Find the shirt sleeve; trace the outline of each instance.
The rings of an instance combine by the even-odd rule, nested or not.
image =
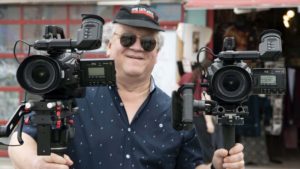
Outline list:
[[[192,131],[182,131],[183,135],[184,135],[184,139],[178,156],[177,159],[176,169],[193,169],[197,166],[203,163],[202,153],[200,145],[197,137],[195,129],[190,130]]]
[[[29,124],[24,124],[22,131],[23,132],[29,135],[33,138],[35,139],[33,140],[37,140],[37,129],[35,125],[32,125],[31,123]],[[33,112],[31,113],[26,117],[25,118],[25,119],[28,118],[30,122],[30,118],[31,118],[36,114]]]

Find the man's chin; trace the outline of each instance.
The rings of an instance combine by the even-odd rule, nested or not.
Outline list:
[[[127,71],[126,70],[126,74],[131,77],[140,77],[145,75],[145,71],[144,71],[140,69],[136,70],[138,69],[132,69]]]
[[[140,77],[144,74],[141,72],[131,72],[127,73],[130,77]]]

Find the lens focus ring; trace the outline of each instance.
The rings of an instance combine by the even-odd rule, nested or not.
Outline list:
[[[251,91],[251,86],[252,82],[250,74],[244,69],[236,66],[228,66],[220,69],[216,71],[214,75],[212,80],[213,88],[214,93],[216,97],[226,102],[233,103],[237,102],[242,101],[246,98]]]
[[[27,58],[22,62],[17,71],[17,79],[20,85],[26,90],[34,94],[44,94],[56,89],[59,84],[60,74],[60,68],[58,63],[53,59],[49,57],[43,56],[35,55]]]

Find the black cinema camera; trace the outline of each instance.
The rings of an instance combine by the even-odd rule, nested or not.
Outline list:
[[[56,26],[47,26],[44,37],[49,39],[35,41],[34,48],[38,50],[45,50],[50,55],[35,55],[27,57],[20,65],[17,71],[17,79],[20,85],[27,91],[33,94],[41,95],[47,99],[67,99],[84,95],[82,87],[109,84],[113,84],[115,80],[115,75],[114,62],[109,59],[80,59],[78,54],[74,53],[66,53],[67,49],[74,51],[75,49],[80,50],[91,50],[99,48],[101,46],[102,36],[102,28],[104,21],[101,17],[94,15],[82,15],[82,27],[78,31],[77,41],[69,39],[64,39],[64,34],[62,29]],[[57,38],[58,33],[62,39],[50,39],[50,37]]]
[[[0,126],[0,137],[8,137],[12,132],[20,120],[20,125],[18,135],[18,139],[21,145],[23,143],[21,135],[24,119],[24,115],[33,112],[29,121],[31,125],[37,127],[37,155],[48,155],[52,152],[59,154],[63,154],[67,147],[69,140],[74,136],[74,132],[73,122],[70,116],[77,112],[78,108],[76,104],[75,98],[79,98],[85,96],[85,87],[91,86],[108,85],[115,85],[115,68],[113,59],[80,59],[80,55],[79,50],[92,50],[100,47],[102,40],[102,29],[104,21],[100,16],[87,14],[83,14],[81,28],[77,31],[78,35],[77,40],[65,39],[64,33],[62,28],[55,26],[46,26],[44,37],[45,39],[36,41],[32,46],[39,51],[47,51],[47,55],[33,55],[29,56],[22,61],[17,71],[17,79],[20,85],[29,93],[30,97],[25,99],[5,126]]]
[[[284,68],[276,68],[272,69],[262,68],[255,68],[251,69],[243,60],[255,60],[259,59],[264,60],[277,60],[282,51],[280,33],[274,30],[264,31],[261,37],[261,42],[259,45],[259,51],[235,51],[231,50],[234,46],[234,39],[229,37],[224,39],[224,47],[225,51],[220,52],[212,64],[207,70],[207,83],[200,85],[203,87],[208,87],[208,92],[214,101],[218,102],[218,106],[213,110],[212,114],[219,115],[217,114],[234,113],[241,114],[248,113],[247,106],[244,105],[249,95],[254,94],[272,94],[276,95],[284,94],[286,83],[286,74]]]
[[[234,51],[235,46],[235,42],[234,38],[230,37],[225,38],[223,46],[224,50],[217,55],[214,55],[211,51],[206,48],[200,49],[197,58],[199,57],[199,53],[203,51],[209,51],[211,55],[215,56],[216,58],[208,68],[206,74],[206,81],[200,85],[207,88],[207,93],[211,96],[212,100],[194,100],[193,96],[194,84],[184,84],[178,91],[174,91],[172,96],[173,118],[173,127],[178,130],[193,128],[193,113],[197,111],[204,111],[208,114],[214,115],[218,117],[218,123],[222,124],[226,127],[229,125],[229,131],[224,131],[224,137],[229,138],[232,142],[234,135],[234,128],[230,127],[234,125],[242,125],[244,121],[243,117],[249,113],[247,105],[247,100],[250,94],[268,94],[280,95],[285,93],[286,83],[286,72],[284,68],[276,68],[272,69],[260,68],[255,68],[251,69],[243,60],[276,60],[281,55],[282,51],[280,32],[273,30],[267,30],[262,33],[261,40],[258,51]],[[232,147],[233,143],[225,143],[225,147],[228,148]]]

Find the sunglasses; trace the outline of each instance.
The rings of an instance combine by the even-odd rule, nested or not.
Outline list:
[[[139,37],[136,35],[132,33],[125,33],[121,34],[115,33],[114,34],[120,37],[120,42],[122,46],[127,48],[131,46],[136,42],[137,38],[141,39],[140,40],[140,43],[144,51],[150,52],[154,50],[156,46],[156,42],[157,43],[154,37],[150,36],[145,36]]]

